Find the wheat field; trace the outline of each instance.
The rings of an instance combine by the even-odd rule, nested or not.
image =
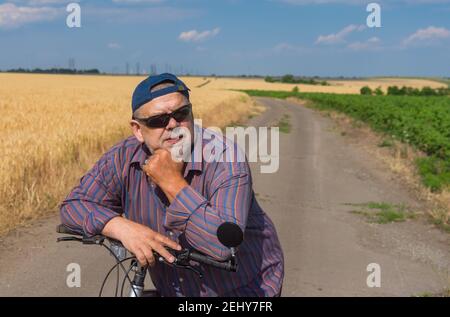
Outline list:
[[[421,88],[429,85],[432,88],[447,87],[446,84],[431,80],[425,79],[403,78],[378,78],[363,80],[328,80],[329,86],[301,84],[272,83],[266,82],[262,79],[230,78],[209,78],[210,83],[204,86],[213,89],[232,89],[255,90],[291,91],[294,87],[298,87],[300,92],[338,93],[339,94],[360,94],[360,89],[364,86],[368,86],[372,89],[379,87],[386,93],[388,86],[393,86],[395,85],[400,87],[405,86],[416,88]]]

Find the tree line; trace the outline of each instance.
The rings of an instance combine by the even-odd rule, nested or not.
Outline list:
[[[434,89],[428,86],[426,86],[420,89],[411,87],[404,86],[400,88],[397,86],[389,86],[386,92],[386,95],[401,96],[443,96],[450,95],[450,89],[448,88],[441,87]],[[360,90],[361,95],[384,95],[384,93],[380,87],[375,88],[377,89],[372,89],[367,86],[363,86]]]
[[[6,72],[11,73],[30,73],[51,74],[100,74],[100,72],[97,68],[91,69],[81,70],[66,68],[57,68],[43,69],[39,68],[29,69],[22,68],[18,68],[16,69],[12,69],[6,70]]]

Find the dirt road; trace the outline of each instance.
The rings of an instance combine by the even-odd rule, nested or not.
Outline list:
[[[350,212],[356,208],[352,204],[374,202],[401,203],[420,210],[420,203],[378,162],[362,149],[349,143],[347,139],[332,130],[333,123],[312,110],[291,102],[262,98],[257,98],[268,109],[262,115],[251,119],[248,125],[262,126],[277,125],[282,116],[287,116],[291,126],[290,133],[280,133],[280,167],[278,172],[273,174],[260,174],[258,164],[252,164],[254,188],[260,203],[275,223],[285,253],[286,267],[283,296],[406,296],[436,293],[450,286],[450,235],[441,232],[420,218],[404,222],[384,224],[370,223],[362,216]],[[32,227],[19,229],[0,241],[0,296],[96,296],[103,277],[113,262],[111,257],[101,247],[72,244],[56,244],[55,226],[60,220],[54,216],[35,223]],[[70,288],[66,287],[67,267],[71,263],[78,263],[81,267],[81,288]],[[369,288],[366,282],[369,273],[366,267],[371,263],[379,264],[381,287]]]

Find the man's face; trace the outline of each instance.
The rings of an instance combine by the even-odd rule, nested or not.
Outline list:
[[[180,127],[188,130],[190,134],[192,144],[194,139],[193,130],[193,116],[192,111],[184,120],[177,122],[174,118],[170,118],[170,120],[166,127],[158,128],[152,128],[148,127],[141,121],[131,120],[130,123],[134,134],[139,141],[145,143],[149,149],[153,152],[158,149],[165,149],[170,150],[175,144],[179,145],[179,142],[184,142],[181,133],[174,133],[179,129],[174,129]],[[168,114],[173,112],[188,104],[189,102],[185,96],[178,92],[174,92],[154,99],[139,108],[139,118],[147,118],[153,116],[164,114]]]

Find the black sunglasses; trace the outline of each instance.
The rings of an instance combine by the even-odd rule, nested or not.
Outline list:
[[[146,118],[135,118],[134,115],[132,119],[142,122],[149,128],[162,128],[167,126],[171,118],[174,118],[178,122],[185,120],[189,116],[191,112],[191,108],[192,104],[190,103],[186,105],[169,114],[165,114],[157,115]]]

